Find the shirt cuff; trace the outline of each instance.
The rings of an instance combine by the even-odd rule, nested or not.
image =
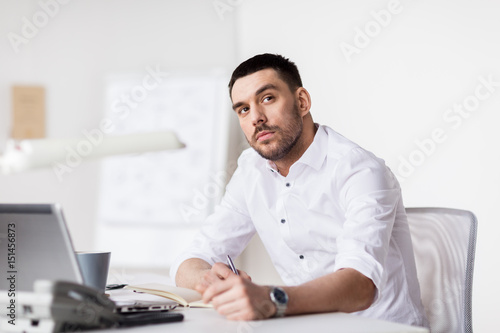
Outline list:
[[[368,258],[365,260],[359,257],[353,257],[351,258],[341,258],[336,262],[334,267],[334,271],[337,271],[341,269],[350,268],[355,270],[362,274],[373,282],[375,286],[375,294],[373,299],[372,304],[378,300],[379,296],[379,290],[381,290],[382,278],[382,273],[383,269],[381,266],[377,268],[367,263],[372,260]],[[375,266],[379,266],[376,262]]]

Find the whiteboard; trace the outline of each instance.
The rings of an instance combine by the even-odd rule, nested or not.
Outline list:
[[[230,108],[227,86],[227,77],[220,72],[212,71],[203,73],[171,73],[152,89],[144,89],[143,81],[147,73],[122,74],[109,76],[105,81],[105,117],[110,119],[115,126],[111,134],[124,134],[163,130],[173,130],[187,147],[177,150],[108,158],[102,161],[99,197],[98,219],[98,247],[113,251],[114,264],[164,266],[173,259],[173,254],[186,245],[196,229],[211,212],[223,193],[226,179],[224,179],[227,154]],[[141,255],[137,255],[137,249],[132,251],[129,240],[140,234]],[[165,259],[165,252],[170,253]]]

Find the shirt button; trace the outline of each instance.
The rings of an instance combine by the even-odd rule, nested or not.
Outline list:
[[[304,259],[304,256],[302,255],[299,256],[300,259]]]
[[[281,219],[281,223],[285,223],[287,221],[285,219]]]
[[[286,187],[290,187],[291,185],[291,184],[287,182],[286,185]]]

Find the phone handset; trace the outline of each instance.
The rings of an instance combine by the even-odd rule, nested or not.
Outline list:
[[[53,299],[51,309],[51,315],[53,320],[68,323],[76,327],[103,328],[115,326],[120,316],[115,311],[115,303],[107,298],[105,294],[93,288],[72,282],[64,281],[59,281],[37,280],[34,285],[34,292],[49,293],[53,295]]]
[[[35,292],[40,292],[51,293],[55,297],[60,297],[62,298],[66,297],[81,301],[86,301],[93,302],[111,310],[115,310],[115,303],[108,298],[103,292],[88,286],[67,281],[57,281],[39,280],[35,282],[34,287]]]

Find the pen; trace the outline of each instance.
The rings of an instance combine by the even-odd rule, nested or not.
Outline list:
[[[227,262],[232,271],[237,275],[239,275],[239,274],[236,268],[235,267],[233,262],[230,256],[228,254],[227,257]]]
[[[126,284],[108,284],[110,285],[106,285],[106,290],[110,290],[121,289],[128,285]]]

